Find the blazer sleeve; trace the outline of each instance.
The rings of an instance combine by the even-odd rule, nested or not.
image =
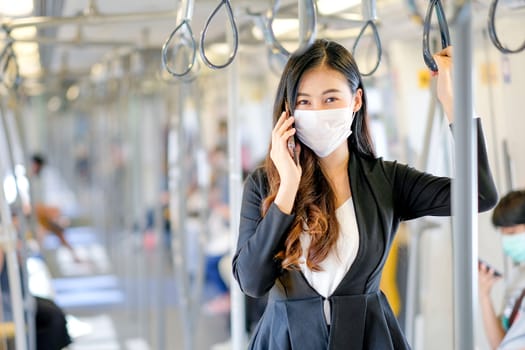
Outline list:
[[[395,206],[399,216],[403,220],[407,220],[429,215],[434,216],[451,216],[451,179],[448,177],[440,177],[419,171],[405,165],[395,164],[393,168],[392,185],[394,190]],[[479,118],[477,120],[477,141],[478,145],[477,149],[478,165],[478,212],[487,211],[496,205],[498,198],[496,189],[491,172],[488,160],[484,136]]]
[[[273,258],[283,246],[286,235],[295,216],[284,214],[273,202],[264,217],[261,216],[261,205],[266,195],[262,170],[258,169],[246,181],[244,187],[241,208],[237,249],[232,261],[233,275],[238,282],[241,290],[246,294],[253,297],[261,297],[271,289],[281,270],[280,263]]]

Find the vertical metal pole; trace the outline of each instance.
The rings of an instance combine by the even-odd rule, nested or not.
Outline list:
[[[363,0],[362,3],[362,15],[365,20],[375,20],[377,16],[376,11],[376,4],[375,0]]]
[[[474,323],[476,319],[477,305],[477,217],[477,163],[476,150],[477,146],[476,131],[476,126],[473,119],[472,66],[471,1],[466,1],[463,7],[454,28],[455,37],[454,41],[454,106],[455,124],[454,128],[455,150],[455,177],[452,188],[453,224],[454,282],[454,333],[456,350],[470,350],[475,348],[474,341]]]
[[[22,213],[25,207],[29,207],[30,203],[28,184],[26,187],[27,176],[27,172],[24,166],[24,154],[23,149],[22,134],[18,125],[15,114],[19,112],[18,108],[12,111],[14,113],[8,113],[0,107],[0,112],[5,119],[4,121],[6,130],[11,148],[12,162],[14,172],[16,180],[19,206]],[[25,262],[28,256],[27,246],[25,240],[21,242],[20,252],[23,262],[20,266],[22,274],[22,282],[24,302],[26,309],[27,336],[28,342],[28,350],[34,350],[36,347],[36,330],[35,319],[36,305],[34,299],[29,290],[28,275],[27,267]],[[19,232],[26,232],[30,229],[28,220],[25,215],[19,214]]]
[[[509,191],[515,188],[514,184],[515,184],[514,174],[513,169],[513,164],[509,149],[507,140],[504,140],[502,144],[503,148],[503,155],[504,159],[503,163],[505,174],[505,180],[506,190]]]
[[[228,80],[229,84],[228,103],[228,146],[230,206],[231,256],[234,256],[237,243],[239,224],[240,208],[242,193],[241,141],[239,116],[238,112],[240,103],[239,92],[239,61],[237,58],[228,68]],[[238,285],[231,274],[230,292],[231,306],[232,350],[243,350],[246,348],[245,319],[245,299]]]
[[[16,249],[17,241],[17,235],[12,221],[11,212],[4,190],[4,181],[6,176],[10,175],[8,157],[9,159],[8,150],[7,137],[3,119],[4,118],[0,118],[0,224],[0,249],[4,249],[5,261],[7,269],[13,317],[15,325],[15,341],[16,349],[27,349],[22,289],[19,266]]]
[[[420,259],[419,255],[420,241],[420,232],[418,228],[411,233],[409,242],[408,269],[406,300],[407,300],[405,311],[405,328],[404,330],[407,340],[412,347],[415,347],[415,339],[416,341],[415,333],[416,317],[419,310],[419,267]]]
[[[129,215],[126,224],[132,236],[132,240],[138,247],[142,246],[141,253],[134,257],[131,263],[127,264],[123,267],[127,270],[126,276],[131,277],[134,284],[133,290],[136,291],[137,299],[136,304],[132,306],[137,309],[137,317],[139,321],[136,323],[138,335],[142,336],[147,339],[151,338],[149,325],[150,319],[149,302],[151,295],[144,286],[144,280],[150,273],[146,267],[147,260],[142,238],[144,233],[143,230],[145,221],[143,217],[145,211],[143,191],[143,172],[144,156],[142,150],[145,149],[143,138],[143,126],[140,118],[144,115],[143,103],[138,95],[127,85],[127,94],[121,94],[115,106],[119,110],[123,110],[127,112],[120,121],[123,125],[122,129],[123,138],[131,147],[133,159],[129,164],[128,174],[129,180],[125,183],[127,184],[125,198],[129,198],[127,202]],[[122,254],[116,248],[114,254]],[[120,113],[116,110],[113,110],[115,114]]]
[[[4,251],[7,268],[13,317],[15,325],[15,339],[16,349],[27,349],[23,299],[20,275],[20,268],[18,262],[16,248],[17,239],[15,230],[10,219],[11,213],[4,197],[0,200],[2,213],[3,231],[1,239]],[[0,194],[5,197],[5,193],[1,189]]]
[[[184,136],[183,119],[185,100],[185,91],[187,87],[184,83],[178,86],[178,106],[176,114],[170,116],[170,131],[168,143],[169,181],[170,203],[170,219],[172,230],[172,246],[173,262],[176,273],[177,283],[179,290],[179,295],[182,321],[184,329],[183,333],[184,349],[189,350],[193,350],[193,324],[190,309],[190,305],[187,260],[186,220],[185,193],[186,189],[184,159],[185,155],[184,150]]]
[[[198,134],[195,146],[195,159],[198,193],[204,205],[199,209],[199,226],[198,239],[196,253],[197,266],[195,274],[193,278],[191,298],[191,311],[194,323],[196,326],[198,317],[205,277],[205,263],[206,259],[205,248],[206,243],[209,239],[208,216],[209,218],[209,185],[210,177],[209,166],[206,152],[204,148],[204,129],[202,126],[201,104],[195,102],[195,109]],[[200,96],[200,90],[198,84],[192,82],[191,89],[193,97]]]
[[[157,199],[154,203],[154,220],[153,224],[154,234],[156,238],[155,255],[153,262],[154,275],[156,276],[155,289],[154,295],[156,296],[153,302],[156,317],[157,339],[158,349],[166,349],[167,313],[164,282],[165,275],[164,270],[164,262],[166,258],[166,251],[165,247],[162,205],[159,199],[162,197],[160,180],[162,176],[162,145],[161,138],[155,138],[149,139],[155,151],[151,161],[151,165],[154,169],[155,176],[153,177],[154,187],[157,192]],[[163,119],[163,114],[159,109],[160,99],[154,99],[153,101],[149,101],[146,115],[155,121],[154,129],[158,135],[162,135]],[[141,93],[143,100],[144,96]]]
[[[302,0],[298,0],[298,9],[299,31],[299,47],[302,47],[304,45],[306,38],[308,26],[307,19],[306,1]]]

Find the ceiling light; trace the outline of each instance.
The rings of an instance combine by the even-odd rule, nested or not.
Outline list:
[[[286,33],[292,32],[292,31],[297,33],[299,29],[299,23],[298,19],[276,19],[273,21],[272,28],[275,35],[275,36],[279,36]]]
[[[35,42],[16,42],[13,44],[13,48],[17,57],[20,57],[30,55],[34,55],[39,53],[39,48],[37,43]]]
[[[0,1],[0,14],[11,17],[23,16],[31,14],[33,11],[33,0],[18,0],[14,1]]]
[[[361,4],[361,0],[340,1],[326,0],[318,0],[317,4],[318,12],[322,15],[332,15],[344,11]]]
[[[29,26],[25,27],[21,27],[13,29],[10,33],[13,39],[27,39],[34,38],[37,34],[37,30],[35,26]]]
[[[35,76],[40,75],[41,71],[40,57],[38,51],[34,52],[35,53],[21,55],[17,54],[17,60],[19,68],[19,74],[24,77]]]
[[[80,93],[80,89],[78,85],[74,84],[67,89],[66,93],[66,97],[69,101],[73,101],[77,99],[79,97]]]

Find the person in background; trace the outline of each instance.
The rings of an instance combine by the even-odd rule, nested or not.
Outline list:
[[[304,53],[291,55],[283,71],[274,104],[271,143],[264,166],[255,170],[245,181],[240,218],[237,249],[232,262],[233,274],[245,294],[256,298],[269,293],[267,306],[253,334],[248,348],[260,350],[293,349],[311,350],[334,349],[361,349],[402,350],[410,347],[386,298],[379,288],[380,277],[394,237],[401,222],[424,216],[451,216],[451,179],[422,172],[397,162],[386,161],[376,156],[369,132],[366,93],[357,64],[348,49],[333,41],[318,38]],[[497,193],[489,167],[481,124],[478,117],[477,122],[478,152],[478,211],[490,210],[497,203]],[[446,113],[449,123],[453,123],[452,48],[448,47],[434,56],[438,65],[437,84],[438,97]],[[295,146],[289,141],[295,136]]]
[[[230,218],[229,195],[229,178],[227,166],[227,151],[222,142],[211,151],[209,156],[211,168],[211,175],[209,201],[210,212],[208,223],[210,229],[209,240],[206,245],[206,277],[208,284],[216,290],[217,295],[205,304],[204,308],[208,313],[215,314],[224,314],[230,312],[230,298],[228,282],[221,273],[219,267],[220,261],[224,259],[231,260],[229,239],[230,235]]]
[[[35,310],[36,350],[60,350],[65,348],[73,342],[68,330],[66,317],[62,309],[51,299],[34,296],[30,296],[34,300]],[[3,250],[0,248],[0,287],[2,299],[2,310],[4,318],[3,321],[12,321],[12,314],[10,290],[11,288],[8,277],[6,258]],[[13,211],[13,224],[16,230],[20,230],[17,216]],[[22,271],[19,271],[22,283],[22,291],[26,290],[23,287],[29,281],[23,279]],[[18,253],[19,264],[25,263]],[[22,296],[26,301],[26,295]]]
[[[38,224],[47,231],[52,233],[59,239],[60,243],[70,251],[75,261],[80,261],[74,249],[65,237],[65,226],[64,222],[67,217],[76,213],[77,209],[76,199],[72,191],[67,187],[65,182],[56,170],[47,165],[46,159],[41,154],[34,154],[31,158],[31,166],[32,178],[31,176],[32,200],[34,211]]]
[[[525,291],[525,190],[517,190],[510,192],[503,197],[493,211],[492,220],[493,225],[498,228],[501,234],[504,255],[512,260],[515,270],[512,274],[512,279],[509,279],[505,289],[504,306],[501,316],[497,315],[491,300],[491,291],[493,286],[502,276],[484,262],[480,263],[478,275],[479,281],[479,294],[484,328],[490,345],[492,349],[508,350],[513,349],[525,349],[525,305],[524,301]]]

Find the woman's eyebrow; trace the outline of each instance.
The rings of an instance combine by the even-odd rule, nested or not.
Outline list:
[[[323,96],[324,94],[333,93],[341,93],[341,90],[333,88],[331,89],[326,90],[323,92]]]
[[[341,90],[333,88],[329,89],[328,89],[322,92],[322,96],[323,95],[330,93],[341,93]],[[303,92],[299,92],[298,91],[297,96],[303,96],[310,97],[312,96],[308,94]]]

